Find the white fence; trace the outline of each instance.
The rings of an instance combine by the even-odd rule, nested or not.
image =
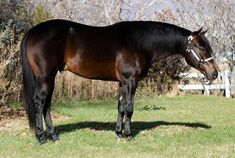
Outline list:
[[[182,84],[178,85],[179,89],[184,90],[204,90],[204,95],[209,95],[211,90],[216,89],[220,89],[225,91],[225,97],[230,98],[231,90],[235,86],[230,84],[230,80],[229,78],[233,76],[235,77],[235,74],[227,71],[223,71],[225,72],[219,72],[218,75],[218,81],[215,81],[210,84],[203,84],[205,83],[197,84]],[[191,78],[202,78],[203,76],[202,74],[198,73],[184,73],[179,76],[183,77],[182,76],[186,77],[190,79]]]

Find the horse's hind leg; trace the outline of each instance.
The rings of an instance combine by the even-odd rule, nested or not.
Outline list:
[[[37,78],[36,81],[36,90],[33,98],[35,109],[35,118],[36,116],[35,123],[36,123],[35,128],[35,132],[38,139],[41,144],[43,144],[47,142],[45,134],[43,130],[43,117],[42,119],[43,114],[43,110],[45,105],[46,99],[50,91],[50,83],[51,85],[50,79],[46,78]]]
[[[48,136],[54,141],[55,141],[59,140],[58,136],[55,133],[52,121],[50,112],[51,102],[52,97],[54,89],[54,78],[51,84],[50,91],[46,99],[46,101],[43,111],[44,119],[45,123]]]

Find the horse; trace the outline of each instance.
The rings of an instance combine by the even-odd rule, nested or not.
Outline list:
[[[23,81],[23,101],[26,108],[30,128],[35,131],[35,135],[41,145],[46,143],[48,138],[54,141],[60,140],[58,136],[55,132],[50,113],[51,99],[53,94],[55,77],[58,71],[63,71],[67,70],[84,78],[108,81],[115,81],[119,82],[118,113],[115,132],[118,138],[131,138],[132,134],[131,125],[131,120],[134,108],[134,96],[139,81],[146,77],[148,70],[154,62],[175,54],[179,54],[183,56],[188,64],[201,72],[210,81],[216,80],[218,72],[216,63],[212,57],[213,52],[209,42],[205,36],[206,31],[201,28],[196,31],[190,31],[184,28],[168,23],[149,21],[126,21],[117,23],[107,26],[99,27],[86,25],[70,21],[58,19],[54,19],[39,24],[31,28],[24,36],[21,42],[20,49],[22,61]],[[43,124],[43,118],[45,122],[46,130],[44,133]]]

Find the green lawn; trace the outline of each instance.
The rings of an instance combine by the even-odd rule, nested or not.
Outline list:
[[[70,118],[62,120],[55,120],[55,127],[60,137],[60,141],[55,143],[51,142],[40,146],[28,128],[22,128],[16,129],[20,126],[18,124],[14,130],[0,132],[0,156],[5,158],[10,157],[18,158],[19,157],[54,158],[62,157],[67,158],[72,157],[97,158],[110,157],[114,158],[131,157],[129,158],[138,157],[148,158],[159,157],[174,157],[178,158],[183,157],[187,158],[210,157],[214,158],[219,157],[227,158],[235,157],[235,99],[227,99],[223,97],[211,96],[180,96],[176,97],[161,97],[140,99],[136,98],[135,105],[135,111],[133,117],[133,130],[134,138],[130,141],[117,139],[114,132],[117,114],[116,101],[74,101],[54,103],[53,110]]]

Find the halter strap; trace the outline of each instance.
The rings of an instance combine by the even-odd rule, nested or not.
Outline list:
[[[191,45],[193,38],[193,37],[191,34],[188,38],[188,45],[186,51],[187,52],[194,54],[193,55],[199,63],[199,65],[203,63],[207,62],[213,59],[213,57],[210,57],[206,59],[201,59],[192,48],[193,47],[188,46]]]
[[[213,57],[210,57],[206,59],[200,59],[198,55],[197,55],[193,49],[191,49],[187,48],[186,51],[192,53],[193,55],[197,60],[198,61],[201,63],[206,62],[207,62],[213,59]]]

